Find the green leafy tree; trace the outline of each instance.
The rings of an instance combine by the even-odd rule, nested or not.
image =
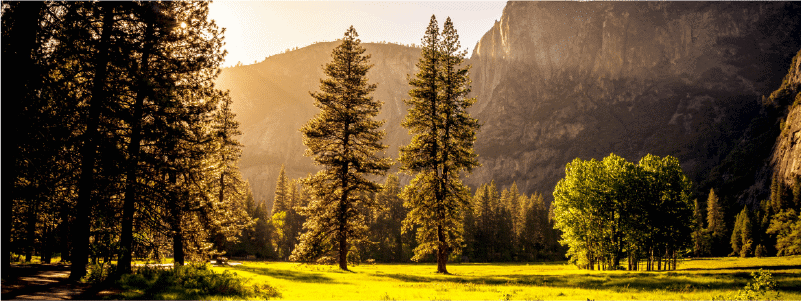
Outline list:
[[[691,187],[691,183],[684,173],[677,158],[670,156],[661,158],[648,154],[640,160],[638,165],[649,175],[650,183],[649,191],[656,194],[648,194],[649,206],[645,207],[649,216],[648,224],[654,226],[651,235],[653,239],[649,244],[653,254],[660,254],[657,259],[657,269],[661,263],[662,259],[667,259],[666,264],[668,268],[675,269],[679,250],[691,247],[691,235],[693,226],[692,205],[689,199]]]
[[[578,158],[566,165],[566,175],[557,185],[554,192],[553,213],[555,222],[554,227],[562,232],[562,244],[568,246],[567,253],[573,263],[585,268],[618,268],[620,259],[627,254],[629,258],[629,269],[635,269],[641,255],[648,255],[648,270],[653,269],[652,263],[656,260],[656,269],[662,269],[662,257],[673,259],[666,261],[665,268],[675,269],[676,251],[689,246],[692,227],[692,209],[688,199],[691,184],[684,175],[676,158],[670,156],[662,158],[646,154],[637,166],[613,154],[600,161],[594,160],[585,161]]]
[[[467,52],[457,52],[460,47],[457,33],[449,17],[445,22],[441,37],[435,16],[433,16],[422,40],[423,44],[421,57],[418,63],[419,72],[410,81],[410,99],[405,101],[410,108],[402,124],[413,135],[411,143],[401,148],[402,170],[417,174],[409,185],[404,188],[403,196],[410,211],[403,223],[407,231],[417,225],[417,240],[420,244],[415,249],[414,260],[419,260],[429,254],[436,253],[438,273],[448,273],[446,265],[449,255],[461,246],[463,227],[463,211],[468,209],[470,201],[469,189],[459,179],[462,171],[470,172],[478,163],[473,148],[475,133],[479,127],[478,121],[470,116],[466,110],[476,101],[466,96],[470,92],[468,72],[469,67],[460,67]]]
[[[306,208],[307,221],[304,225],[305,233],[301,236],[300,243],[291,256],[291,260],[306,261],[319,258],[329,251],[322,248],[326,243],[337,248],[339,265],[342,270],[347,270],[347,254],[350,248],[348,243],[364,238],[366,230],[363,217],[359,210],[360,205],[372,205],[363,192],[377,192],[381,187],[367,178],[370,174],[383,175],[390,165],[389,159],[377,157],[376,153],[387,148],[380,142],[385,133],[378,129],[384,122],[374,120],[380,110],[381,102],[374,100],[370,94],[375,90],[376,85],[367,83],[366,75],[371,66],[368,62],[370,55],[364,55],[365,49],[361,46],[355,29],[351,26],[345,34],[341,44],[332,51],[333,61],[325,66],[324,72],[328,78],[321,80],[320,93],[312,93],[316,105],[321,111],[301,129],[304,143],[308,148],[306,154],[312,157],[316,163],[323,166],[323,170],[303,181],[312,189],[312,201]]]

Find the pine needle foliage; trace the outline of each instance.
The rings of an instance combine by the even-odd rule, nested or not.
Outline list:
[[[386,133],[378,128],[385,122],[375,120],[382,104],[370,95],[376,88],[376,84],[369,84],[366,75],[372,66],[369,62],[370,55],[365,55],[356,30],[351,26],[345,33],[341,44],[332,51],[333,61],[324,67],[326,78],[321,80],[320,92],[311,93],[320,112],[301,129],[304,144],[308,147],[306,155],[312,157],[316,164],[323,165],[323,170],[305,179],[303,183],[311,189],[312,199],[304,212],[308,218],[304,226],[304,232],[290,259],[296,261],[311,261],[325,256],[335,249],[338,253],[339,268],[347,271],[347,255],[350,244],[365,237],[366,227],[363,214],[359,211],[359,207],[372,205],[367,192],[378,192],[381,186],[368,179],[368,175],[384,175],[391,165],[390,159],[380,157],[376,154],[387,147],[380,142]]]
[[[404,188],[403,195],[410,211],[403,223],[406,232],[417,227],[417,239],[420,243],[415,250],[414,260],[421,260],[431,254],[436,254],[438,264],[437,273],[447,273],[446,263],[450,254],[461,247],[463,229],[462,216],[469,207],[470,201],[469,189],[459,180],[462,171],[471,172],[472,168],[478,166],[477,157],[473,150],[475,134],[479,127],[478,121],[467,113],[467,109],[476,101],[466,96],[470,92],[469,67],[461,67],[467,52],[457,52],[460,47],[457,31],[448,17],[440,34],[435,16],[433,16],[422,40],[422,54],[417,66],[420,71],[408,83],[413,87],[409,92],[410,99],[405,101],[410,108],[402,124],[413,136],[410,144],[401,148],[401,169],[417,176]]]

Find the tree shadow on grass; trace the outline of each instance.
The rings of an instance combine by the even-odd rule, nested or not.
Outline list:
[[[760,269],[767,270],[796,270],[801,269],[801,265],[774,265],[770,266],[760,265],[756,265],[752,266],[731,267],[719,268],[682,268],[681,271],[702,271],[725,270],[756,270]]]
[[[699,273],[648,273],[633,272],[629,273],[594,273],[562,275],[524,275],[514,274],[484,277],[480,276],[471,276],[453,275],[445,277],[397,274],[379,274],[375,276],[392,278],[400,281],[420,283],[435,282],[445,282],[478,285],[511,285],[556,287],[598,290],[626,291],[635,290],[648,291],[665,290],[675,292],[689,292],[697,290],[729,290],[735,288],[742,288],[751,278],[750,273],[744,272],[727,274]],[[781,291],[801,291],[801,275],[790,273],[774,273],[774,278],[777,282],[777,288]],[[711,276],[716,281],[709,281]]]
[[[256,274],[277,278],[292,281],[311,283],[337,283],[334,279],[317,273],[312,273],[300,271],[292,271],[277,269],[266,267],[238,266],[232,266],[231,269],[236,270],[250,272]]]

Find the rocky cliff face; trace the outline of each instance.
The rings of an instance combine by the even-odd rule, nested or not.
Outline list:
[[[777,139],[771,158],[771,164],[776,175],[789,187],[797,181],[801,181],[801,51],[798,52],[789,71],[782,83],[782,87],[771,95],[777,98],[785,98],[784,102],[788,103],[793,102],[789,107],[789,111],[785,120],[781,125],[782,126],[781,133]],[[783,101],[779,101],[780,106]]]
[[[539,191],[549,196],[557,181],[564,176],[564,164],[575,158],[601,158],[613,152],[634,162],[647,153],[678,156],[685,171],[696,184],[704,182],[713,168],[734,149],[750,122],[760,113],[762,95],[767,95],[780,83],[792,57],[801,45],[799,4],[790,2],[751,3],[673,2],[664,3],[642,2],[508,2],[501,18],[478,43],[471,58],[473,91],[478,100],[474,114],[484,122],[476,146],[482,166],[467,180],[471,185],[494,180],[505,186],[515,180],[523,192]],[[697,186],[701,192],[709,188]]]
[[[305,150],[299,129],[318,112],[308,92],[319,90],[319,80],[324,77],[322,66],[330,61],[330,52],[340,42],[324,42],[270,57],[260,63],[253,65],[225,68],[216,82],[217,87],[224,90],[228,89],[234,101],[234,111],[237,115],[243,135],[240,139],[244,146],[240,167],[244,177],[249,181],[256,200],[272,204],[276,182],[281,165],[285,165],[288,178],[301,178],[318,170],[309,157],[303,156]],[[386,157],[398,158],[398,145],[408,143],[409,135],[399,125],[406,112],[406,107],[402,100],[409,89],[405,75],[415,73],[414,69],[420,53],[419,49],[391,44],[377,44],[365,43],[365,47],[374,66],[368,74],[369,82],[379,84],[373,96],[384,103],[379,119],[387,120],[384,127],[387,132],[384,143],[390,146],[386,151]]]

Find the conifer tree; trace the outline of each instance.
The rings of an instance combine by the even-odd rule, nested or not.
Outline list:
[[[710,189],[707,204],[707,231],[709,232],[712,243],[712,249],[713,255],[721,254],[721,243],[726,237],[726,227],[724,219],[723,210],[721,207],[720,201],[713,189]]]
[[[747,207],[744,207],[742,211],[736,216],[736,220],[734,228],[732,232],[730,241],[732,249],[732,255],[738,255],[741,257],[745,257],[750,256],[753,250],[753,240],[751,219]]]
[[[276,184],[275,195],[271,212],[271,215],[275,215],[276,213],[288,211],[287,210],[289,206],[288,183],[287,179],[285,175],[285,168],[282,164]]]
[[[321,80],[320,92],[310,93],[321,112],[301,128],[304,143],[308,148],[306,155],[311,157],[324,169],[303,181],[312,191],[312,199],[305,211],[307,219],[298,247],[294,250],[291,259],[297,261],[309,261],[325,255],[333,249],[337,249],[339,266],[343,270],[347,270],[347,257],[349,244],[364,237],[367,228],[358,207],[372,205],[370,199],[365,197],[367,192],[377,192],[381,186],[368,179],[367,175],[383,175],[390,165],[389,159],[377,157],[377,153],[387,147],[380,143],[386,132],[378,130],[384,122],[373,119],[378,115],[382,102],[373,99],[371,94],[376,88],[376,84],[369,84],[366,75],[372,65],[368,63],[370,56],[365,54],[355,29],[351,26],[345,33],[341,43],[332,52],[333,61],[323,68],[327,78]]]
[[[694,256],[698,257],[703,256],[707,254],[709,250],[709,238],[707,230],[704,227],[704,219],[702,211],[698,199],[694,199],[694,209],[693,216],[695,225],[694,230],[692,235],[693,243],[693,250]]]
[[[436,253],[438,273],[448,273],[446,266],[449,254],[460,247],[462,239],[462,211],[469,207],[469,189],[461,183],[460,174],[464,171],[470,172],[478,163],[472,148],[479,125],[478,121],[468,115],[467,110],[476,100],[466,97],[470,90],[468,73],[469,67],[460,67],[467,52],[458,52],[459,46],[458,35],[449,17],[445,22],[441,37],[435,16],[433,14],[422,41],[422,54],[418,65],[419,71],[411,81],[410,99],[405,101],[410,108],[402,124],[413,136],[410,144],[401,148],[401,169],[417,175],[405,189],[403,195],[411,211],[404,221],[404,229],[410,229],[415,225],[421,226],[417,229],[417,239],[420,243],[415,250],[414,260],[419,260],[429,254]]]

